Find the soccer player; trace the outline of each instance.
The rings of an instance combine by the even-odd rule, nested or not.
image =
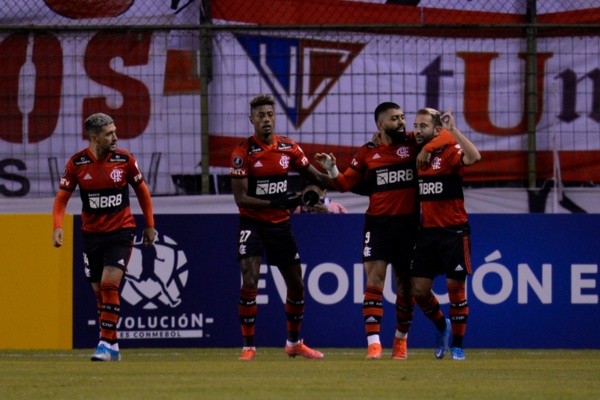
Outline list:
[[[338,171],[333,154],[318,153],[315,158],[327,171],[337,189],[343,192],[361,187],[360,193],[367,193],[369,197],[369,205],[365,215],[364,235],[362,257],[367,280],[363,303],[363,315],[368,346],[366,359],[381,359],[382,349],[380,338],[380,327],[383,314],[383,291],[386,275],[387,265],[391,263],[394,272],[396,287],[396,330],[393,343],[392,359],[402,360],[407,358],[407,336],[413,317],[413,302],[410,292],[410,279],[408,273],[418,226],[419,211],[417,195],[416,159],[418,151],[416,140],[412,132],[406,132],[404,111],[397,103],[385,102],[378,105],[373,113],[378,132],[372,136],[374,140],[360,147],[349,166],[342,175]],[[429,151],[440,144],[432,142],[422,151]]]
[[[305,179],[322,187],[331,187],[331,182],[327,175],[320,172],[310,163],[300,147],[292,139],[275,134],[275,99],[269,95],[258,95],[251,100],[249,118],[255,133],[235,147],[231,155],[230,173],[234,198],[240,214],[239,237],[237,252],[242,278],[242,284],[239,302],[239,312],[243,342],[243,348],[239,360],[250,361],[255,358],[256,350],[254,340],[255,328],[257,287],[262,257],[265,253],[268,264],[277,266],[281,272],[287,287],[285,310],[287,321],[287,341],[284,349],[289,357],[300,356],[311,359],[323,358],[323,354],[306,346],[299,335],[304,312],[304,287],[301,271],[301,262],[297,246],[290,222],[290,213],[301,203],[301,194],[288,193],[288,172],[296,169]]]
[[[452,332],[451,355],[453,360],[465,360],[463,342],[469,310],[466,295],[466,280],[471,271],[470,248],[470,230],[464,204],[462,185],[462,178],[464,167],[478,162],[481,157],[475,145],[466,138],[456,126],[453,115],[449,111],[442,115],[439,111],[429,108],[424,108],[418,111],[414,126],[415,137],[418,143],[424,144],[443,136],[452,138],[454,142],[431,154],[428,165],[418,168],[420,201],[421,207],[421,224],[416,245],[413,263],[410,269],[412,293],[419,307],[427,318],[433,322],[437,330],[437,338],[435,357],[441,359],[447,354],[450,328]],[[450,304],[450,321],[443,315],[438,301],[432,291],[433,279],[439,274],[445,274]]]
[[[143,213],[146,227],[143,233],[143,245],[151,246],[155,238],[154,220],[150,193],[133,155],[127,151],[117,147],[117,131],[113,119],[106,114],[96,113],[84,120],[85,132],[89,140],[89,146],[75,154],[68,160],[53,207],[53,242],[55,247],[61,247],[64,242],[62,223],[69,199],[78,185],[82,202],[82,210],[83,254],[86,279],[90,282],[95,295],[100,324],[100,340],[91,358],[92,361],[119,361],[121,357],[118,344],[117,325],[120,314],[119,289],[132,251],[136,225],[130,209],[129,184],[133,187]]]

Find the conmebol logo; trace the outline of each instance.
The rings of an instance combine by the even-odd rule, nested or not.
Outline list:
[[[167,306],[171,308],[177,307],[182,302],[181,295],[182,289],[186,286],[189,273],[186,256],[183,250],[179,249],[178,244],[168,236],[157,234],[157,239],[153,246],[145,247],[136,241],[128,267],[123,288],[121,294],[123,299],[132,305],[139,306],[144,309],[156,309],[162,306]]]

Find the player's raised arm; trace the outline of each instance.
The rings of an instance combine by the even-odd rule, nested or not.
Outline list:
[[[456,127],[455,120],[450,110],[442,115],[442,123],[443,127],[451,133],[454,137],[461,147],[463,154],[462,160],[465,165],[471,165],[479,161],[480,161],[481,157],[480,153],[475,145]]]

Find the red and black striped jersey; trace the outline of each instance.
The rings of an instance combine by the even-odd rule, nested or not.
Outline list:
[[[462,179],[464,168],[462,160],[463,153],[458,143],[445,145],[442,149],[432,152],[431,161],[428,168],[418,170],[419,188],[419,195],[421,206],[421,224],[424,228],[437,227],[452,227],[466,224],[468,219],[464,204],[464,198],[462,184]]]
[[[254,197],[266,200],[272,200],[282,196],[288,192],[288,174],[290,170],[300,171],[309,167],[309,162],[299,145],[290,138],[274,135],[272,145],[266,145],[252,136],[246,139],[233,149],[231,156],[229,176],[233,179],[248,178],[248,195]],[[278,223],[290,219],[290,211],[270,208],[259,209],[245,208],[239,207],[240,215],[269,223]]]
[[[377,144],[370,142],[360,147],[353,159],[348,169],[334,180],[334,184],[340,191],[347,191],[352,189],[361,182],[366,185],[366,190],[369,195],[369,204],[366,214],[375,216],[412,215],[418,213],[416,158],[418,151],[412,132],[408,132],[406,139],[403,143],[390,145],[382,144]]]
[[[65,172],[60,181],[60,189],[73,192],[78,185],[82,204],[82,231],[86,233],[103,232],[110,232],[126,228],[135,228],[135,222],[130,209],[129,190],[128,185],[137,186],[143,181],[143,177],[132,154],[120,148],[106,155],[103,159],[98,160],[87,148],[73,155],[66,164]]]

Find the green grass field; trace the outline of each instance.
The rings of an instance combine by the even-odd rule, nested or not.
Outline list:
[[[378,399],[470,399],[477,400],[520,399],[600,399],[600,350],[481,350],[467,349],[467,361],[435,360],[431,349],[411,349],[407,361],[391,361],[385,351],[382,360],[364,360],[364,349],[322,349],[326,356],[324,360],[289,359],[282,349],[259,348],[254,362],[238,362],[239,349],[122,349],[122,362],[96,363],[90,361],[91,350],[45,351],[0,350],[0,399],[240,399],[245,400],[264,399]]]

